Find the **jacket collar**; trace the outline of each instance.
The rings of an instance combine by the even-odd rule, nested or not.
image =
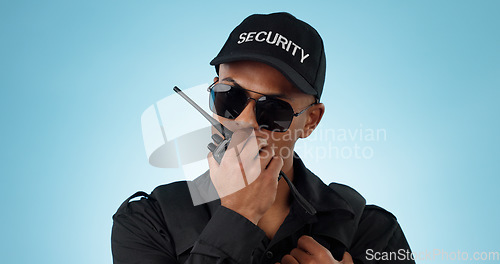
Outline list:
[[[297,189],[302,195],[317,211],[316,215],[308,215],[294,199],[291,206],[292,206],[305,225],[310,225],[309,235],[319,241],[326,237],[332,240],[340,242],[347,248],[349,248],[357,228],[357,224],[354,210],[352,205],[347,201],[335,190],[328,186],[318,177],[308,169],[304,165],[297,153],[294,153],[294,179],[293,181]]]
[[[350,204],[339,194],[334,190],[328,186],[317,176],[307,169],[298,155],[294,152],[293,170],[294,168],[294,178],[293,182],[299,192],[317,211],[317,215],[310,215],[305,212],[296,201],[292,199],[291,205],[303,221],[303,224],[311,224],[311,236],[325,236],[341,242],[347,247],[351,244],[351,240],[356,226],[354,219],[354,211]],[[194,233],[187,235],[182,230],[188,228],[179,223],[178,230],[185,235],[179,233],[177,237],[176,246],[176,253],[179,255],[187,249],[191,247],[198,238]],[[209,170],[188,184],[194,183],[198,190],[198,194],[210,192],[214,190],[214,186],[210,179]],[[200,205],[208,210],[209,216],[208,220],[221,205],[220,199],[209,201],[204,205]],[[206,223],[201,223],[197,230],[202,230]],[[190,187],[191,195],[193,195],[193,189]]]
[[[308,169],[305,166],[296,152],[294,152],[293,164],[294,176],[293,183],[299,192],[318,212],[322,212],[336,210],[340,210],[346,212],[347,214],[354,215],[354,212],[350,204],[341,197],[338,193],[328,186],[317,176]],[[203,180],[207,189],[214,189],[213,184],[210,179],[209,171],[207,171],[194,181],[203,179]],[[218,199],[207,203],[211,215],[215,212],[220,205],[220,199]]]
[[[335,210],[340,210],[346,212],[347,214],[354,215],[354,212],[350,204],[346,201],[334,190],[328,186],[317,176],[308,169],[304,165],[298,154],[294,152],[294,159],[293,163],[294,175],[293,183],[301,195],[319,212],[323,212]]]

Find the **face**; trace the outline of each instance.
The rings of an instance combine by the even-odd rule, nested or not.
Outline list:
[[[300,91],[291,84],[279,71],[268,65],[263,63],[250,61],[240,61],[220,65],[219,72],[219,77],[214,78],[214,82],[218,82],[231,85],[237,84],[243,88],[254,92],[248,92],[247,96],[257,100],[264,95],[277,95],[277,98],[287,102],[291,105],[295,113],[300,112],[315,102],[314,96],[305,94]],[[294,144],[298,138],[304,138],[310,135],[321,119],[324,112],[324,107],[321,103],[312,105],[302,114],[293,118],[289,129],[285,132],[274,132],[260,128],[256,120],[255,111],[255,100],[249,100],[247,105],[243,111],[236,119],[232,120],[215,115],[213,116],[231,130],[235,130],[239,129],[253,127],[256,137],[266,139],[268,144],[273,147],[276,154],[280,156],[285,160],[285,164],[292,159]]]

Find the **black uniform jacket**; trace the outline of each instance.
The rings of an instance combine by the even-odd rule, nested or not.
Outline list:
[[[333,183],[328,186],[305,167],[299,157],[294,158],[294,183],[299,191],[313,206],[318,212],[314,215],[307,214],[295,200],[291,200],[290,212],[272,239],[267,238],[264,231],[241,215],[220,205],[220,199],[194,206],[191,194],[196,195],[191,188],[191,193],[186,180],[159,186],[149,195],[143,192],[138,192],[126,200],[114,215],[111,240],[114,264],[146,263],[151,264],[196,263],[239,263],[243,264],[264,263],[275,263],[297,246],[297,239],[303,235],[311,236],[329,250],[336,259],[340,260],[345,251],[349,252],[356,263],[415,263],[411,260],[407,260],[410,249],[402,230],[394,216],[380,207],[365,204],[365,199],[353,189],[344,185]],[[193,181],[212,183],[207,172]],[[139,201],[128,201],[137,196],[143,196]],[[198,195],[204,195],[201,190]]]

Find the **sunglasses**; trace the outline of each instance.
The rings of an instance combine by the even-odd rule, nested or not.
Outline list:
[[[207,89],[210,93],[209,104],[210,110],[217,115],[229,119],[235,119],[241,114],[248,104],[249,100],[255,100],[255,114],[258,125],[264,129],[277,132],[283,132],[287,131],[291,124],[294,117],[299,116],[312,106],[318,103],[317,100],[298,113],[295,113],[292,107],[288,102],[278,99],[277,96],[272,96],[245,89],[237,85],[232,85],[220,83],[214,83]],[[248,96],[248,92],[256,93],[262,95],[259,99],[255,99]]]

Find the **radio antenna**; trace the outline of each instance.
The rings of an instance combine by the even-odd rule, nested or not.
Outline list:
[[[215,119],[205,111],[197,104],[190,98],[184,93],[181,90],[181,89],[176,86],[172,89],[188,102],[206,118],[223,136],[225,138],[230,138],[232,135],[232,131],[223,126],[220,122]]]

